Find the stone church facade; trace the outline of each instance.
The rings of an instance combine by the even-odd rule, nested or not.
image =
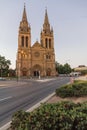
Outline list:
[[[29,24],[28,23],[26,11],[25,5],[24,7],[22,19],[20,23],[19,29],[18,40],[18,48],[17,52],[16,67],[16,72],[17,76],[22,77],[37,77],[54,76],[56,75],[55,62],[55,58],[54,41],[54,37],[53,28],[50,27],[49,19],[48,18],[47,10],[46,8],[44,21],[43,25],[43,29],[41,30],[40,37],[40,44],[37,40],[31,47],[31,28]]]

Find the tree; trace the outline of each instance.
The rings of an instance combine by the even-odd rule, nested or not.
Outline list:
[[[11,64],[10,60],[5,59],[5,57],[0,55],[0,74],[1,78],[3,76],[8,76],[9,68],[9,67]]]
[[[57,62],[56,63],[56,72],[57,70],[59,74],[69,74],[72,70],[69,64],[67,63],[63,65]]]
[[[64,65],[64,73],[67,74],[71,73],[72,70],[69,64],[67,63],[65,64]]]

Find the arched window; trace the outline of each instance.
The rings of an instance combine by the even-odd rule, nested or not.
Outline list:
[[[26,47],[28,47],[28,37],[26,35]]]
[[[24,47],[24,36],[22,36],[21,39],[21,46]]]
[[[51,58],[51,57],[48,53],[46,56],[46,59],[50,60]]]
[[[51,39],[49,39],[49,48],[51,48]]]
[[[46,59],[48,59],[48,55],[46,55]]]
[[[46,48],[48,48],[48,44],[47,46],[48,42],[48,39],[46,38],[45,40]]]

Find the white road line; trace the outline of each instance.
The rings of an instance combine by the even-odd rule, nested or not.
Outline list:
[[[0,86],[6,86],[6,84],[0,84]]]
[[[8,99],[13,98],[11,96],[1,99],[0,98],[0,102]]]
[[[39,79],[35,81],[42,82],[46,82],[52,80],[56,80],[54,79]]]
[[[55,95],[55,92],[51,94],[50,95],[39,102],[27,110],[26,112],[30,112],[37,108],[42,104],[40,103],[43,103],[47,101],[49,99],[54,95]],[[6,130],[10,127],[11,123],[11,121],[9,121],[9,122],[0,128],[0,130]]]
[[[6,88],[12,88],[10,86],[2,85],[5,87],[0,87],[0,89],[6,89],[4,88],[8,89]]]

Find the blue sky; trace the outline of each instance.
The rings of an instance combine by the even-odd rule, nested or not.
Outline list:
[[[53,26],[54,32],[55,51],[56,57],[56,61],[64,65],[67,61],[71,66],[72,67],[76,67],[79,65],[86,65],[87,67],[87,0],[36,0],[0,0],[0,55],[4,56],[8,59],[10,59],[12,64],[10,67],[15,68],[16,57],[18,44],[18,30],[20,22],[22,18],[23,9],[24,7],[24,3],[26,3],[26,8],[28,20],[31,26],[32,39],[31,40],[33,45],[37,39],[40,41],[40,34],[42,26],[44,21],[45,9],[47,8],[50,25]]]

